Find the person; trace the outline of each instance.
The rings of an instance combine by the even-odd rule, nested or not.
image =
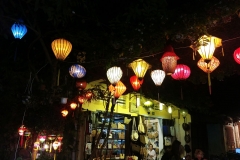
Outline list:
[[[162,160],[170,160],[172,156],[171,153],[171,146],[165,146],[164,149],[164,153],[161,159]]]
[[[156,153],[154,149],[153,150],[153,145],[151,144],[150,143],[147,156],[147,160],[155,160],[156,158]]]
[[[198,149],[196,149],[194,155],[195,159],[194,157],[194,160],[207,160],[205,159],[204,158],[204,154],[202,150]]]
[[[181,156],[183,155],[182,151],[182,147],[184,146],[182,146],[180,141],[176,140],[174,140],[172,144],[171,156],[172,154],[171,160],[182,160],[182,157]]]

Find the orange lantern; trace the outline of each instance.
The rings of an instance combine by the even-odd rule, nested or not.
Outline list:
[[[208,74],[208,78],[209,92],[211,95],[211,82],[210,73],[214,71],[220,64],[220,62],[217,58],[213,56],[209,63],[208,63],[202,58],[199,60],[197,64],[200,69],[201,69]]]
[[[80,104],[83,104],[85,100],[85,97],[83,96],[78,96],[78,100]]]
[[[126,91],[126,86],[120,81],[118,81],[115,87],[112,85],[109,86],[109,91],[113,93],[115,98],[117,99],[118,98]]]
[[[160,60],[162,63],[162,67],[165,72],[168,75],[172,75],[170,74],[174,73],[175,69],[177,65],[177,61],[179,58],[174,52],[172,47],[170,46],[168,46],[166,52],[165,52]]]
[[[85,95],[87,99],[91,99],[93,95],[94,94],[90,91],[87,91],[87,93]]]
[[[70,104],[70,108],[73,110],[75,110],[77,106],[77,103],[73,102]]]
[[[68,115],[68,111],[65,109],[64,108],[61,112],[63,117],[66,117]]]
[[[51,44],[52,49],[56,57],[56,59],[64,61],[67,56],[68,56],[72,49],[72,44],[68,41],[62,38],[54,40]]]
[[[140,81],[136,75],[130,77],[130,82],[134,90],[137,91],[139,90],[143,82],[143,79],[141,80]]]

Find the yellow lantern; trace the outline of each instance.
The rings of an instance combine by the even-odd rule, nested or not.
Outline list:
[[[72,44],[68,41],[62,38],[54,40],[51,44],[52,49],[55,55],[56,59],[61,60],[62,60],[62,61],[66,59],[67,55],[68,56],[72,49]]]
[[[198,39],[198,46],[197,50],[201,56],[204,60],[208,60],[209,62],[213,56],[215,49],[216,48],[222,46],[222,39],[209,35],[210,36],[204,35]],[[222,51],[223,53],[223,50]]]
[[[145,75],[146,71],[150,68],[151,68],[151,64],[150,66],[148,63],[141,59],[138,59],[129,64],[129,68],[130,66],[133,70],[136,76],[140,79],[142,79]]]
[[[197,64],[200,69],[201,69],[208,74],[208,78],[209,92],[211,95],[211,82],[210,73],[214,71],[220,64],[220,62],[217,58],[213,56],[209,63],[205,62],[206,61],[202,58],[199,60]]]
[[[61,111],[63,117],[66,117],[68,115],[68,111],[65,109]]]

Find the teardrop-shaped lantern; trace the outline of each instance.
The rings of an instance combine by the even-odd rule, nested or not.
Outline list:
[[[62,61],[66,59],[67,55],[68,56],[72,49],[72,45],[68,40],[61,38],[59,39],[54,40],[51,44],[52,49],[55,55],[56,59],[61,60],[62,60]]]
[[[190,76],[191,72],[190,68],[186,65],[182,64],[178,64],[176,67],[175,71],[174,72],[171,76],[173,79],[178,80],[184,80],[186,79]]]
[[[130,82],[134,90],[137,91],[139,90],[143,82],[143,79],[141,80],[140,81],[136,75],[130,77]]]
[[[74,78],[81,78],[85,76],[86,74],[86,69],[82,66],[78,64],[76,64],[72,65],[69,69],[69,74]]]
[[[133,70],[136,76],[140,79],[144,78],[146,72],[150,67],[151,69],[151,65],[148,64],[148,63],[141,59],[138,59],[129,64],[129,68],[130,66]]]
[[[177,60],[180,58],[174,53],[173,48],[168,46],[168,48],[172,48],[170,50],[165,52],[160,60],[162,63],[162,67],[165,72],[168,75],[172,75],[170,74],[174,73],[175,69],[177,65]]]
[[[204,60],[211,60],[213,56],[216,46],[217,45],[219,45],[216,40],[217,40],[216,37],[203,35],[203,36],[198,39],[198,44],[199,46],[197,51],[198,51],[201,56]]]
[[[13,35],[15,38],[16,39],[21,39],[27,32],[27,28],[23,23],[19,23],[17,22],[13,24],[11,28],[11,30],[13,34]]]
[[[151,77],[154,82],[156,86],[160,86],[162,83],[165,77],[165,72],[163,70],[157,69],[158,70],[153,70],[151,73]]]
[[[121,78],[123,73],[120,67],[119,67],[113,66],[115,67],[112,67],[108,69],[106,75],[107,73],[107,77],[110,82],[112,85],[116,85],[117,83]]]
[[[114,95],[114,96],[116,99],[120,97],[126,90],[126,86],[120,81],[118,81],[115,87],[112,85],[109,86],[109,91],[115,94]]]
[[[234,51],[234,52],[233,56],[235,61],[239,64],[240,64],[240,47],[238,48]]]
[[[206,60],[205,60],[202,58],[199,60],[197,64],[200,69],[201,69],[208,74],[208,78],[209,92],[211,95],[211,82],[210,73],[214,71],[220,64],[220,62],[217,58],[213,56],[211,60],[209,60],[211,61],[207,63]]]

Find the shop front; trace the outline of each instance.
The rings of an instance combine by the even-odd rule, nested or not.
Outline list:
[[[171,145],[174,140],[180,141],[184,151],[183,156],[187,154],[191,154],[191,132],[190,128],[191,120],[191,116],[183,109],[181,109],[176,106],[169,104],[166,105],[155,100],[145,98],[143,95],[135,93],[129,93],[111,101],[108,108],[105,100],[92,101],[91,103],[83,103],[82,109],[90,113],[86,118],[87,126],[82,126],[80,130],[87,128],[88,132],[83,133],[90,133],[80,138],[80,141],[85,143],[84,147],[80,147],[80,152],[84,153],[80,159],[149,159],[160,160],[166,147]]]

